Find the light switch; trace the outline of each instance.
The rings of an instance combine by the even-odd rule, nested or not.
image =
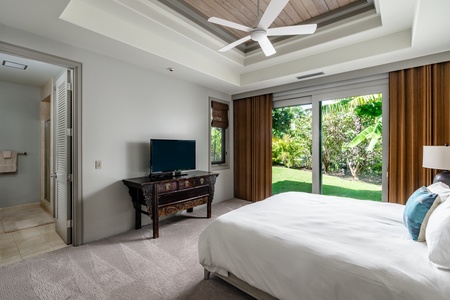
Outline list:
[[[102,167],[102,161],[100,160],[96,160],[95,163],[95,169],[101,169]]]

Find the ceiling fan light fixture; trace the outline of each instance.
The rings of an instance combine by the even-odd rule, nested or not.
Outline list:
[[[267,36],[293,35],[306,34],[311,34],[315,32],[317,25],[315,24],[301,25],[269,28],[290,0],[271,0],[261,18],[259,18],[259,0],[258,3],[257,16],[258,24],[252,28],[250,27],[227,20],[215,17],[210,17],[208,21],[215,24],[246,32],[250,34],[218,50],[220,52],[224,52],[250,40],[258,42],[265,55],[268,56],[275,54],[276,52],[271,42]]]
[[[262,30],[257,30],[253,32],[252,31],[251,38],[252,40],[258,42],[262,40],[267,36],[266,31]]]

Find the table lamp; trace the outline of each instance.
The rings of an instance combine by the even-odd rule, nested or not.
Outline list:
[[[441,170],[445,170],[442,172],[437,174],[433,179],[433,183],[438,182],[442,182],[450,186],[450,147],[446,146],[423,146],[423,167],[426,168]]]

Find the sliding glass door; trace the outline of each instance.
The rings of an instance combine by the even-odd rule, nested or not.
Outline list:
[[[382,125],[382,94],[372,94],[345,98],[321,101],[321,148],[322,194],[340,196],[367,200],[382,201],[382,164],[383,160]]]
[[[372,82],[364,78],[353,82],[340,85],[309,88],[274,94],[272,159],[273,165],[273,194],[289,191],[299,191],[377,201],[387,201],[387,155],[389,141],[388,132],[388,90],[387,77],[379,75]]]

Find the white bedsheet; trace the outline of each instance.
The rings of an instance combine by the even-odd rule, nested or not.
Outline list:
[[[263,201],[245,206],[219,217],[201,233],[199,243],[199,261],[207,270],[225,275],[230,272],[252,285],[280,299],[309,299],[313,300],[328,299],[375,299],[379,300],[392,299],[450,299],[450,272],[437,269],[427,260],[427,243],[419,243],[412,240],[402,222],[403,205],[293,192],[275,195]]]

